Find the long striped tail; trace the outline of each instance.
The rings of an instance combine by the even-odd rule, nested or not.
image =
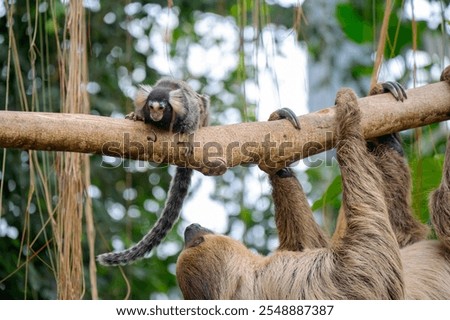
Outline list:
[[[107,253],[97,256],[97,259],[100,264],[107,266],[126,265],[143,258],[156,246],[157,246],[172,228],[177,219],[179,218],[183,203],[187,195],[193,170],[189,168],[178,167],[169,189],[169,195],[166,201],[165,206],[159,218],[152,229],[135,245],[123,251]]]

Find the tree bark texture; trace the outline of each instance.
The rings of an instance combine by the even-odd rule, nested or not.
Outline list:
[[[224,168],[245,164],[259,164],[276,169],[284,166],[289,163],[332,148],[335,142],[334,127],[334,106],[298,117],[302,129],[297,130],[286,120],[259,122],[207,127],[201,129],[191,136],[182,136],[161,131],[141,122],[92,115],[4,111],[0,111],[0,147],[40,150],[91,153],[191,167],[209,175],[222,174]],[[358,99],[362,114],[362,125],[365,137],[369,138],[430,124],[450,119],[450,86],[443,81],[406,91],[409,98],[403,102],[397,102],[389,93]]]

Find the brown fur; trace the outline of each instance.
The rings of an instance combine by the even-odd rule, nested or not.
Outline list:
[[[382,174],[384,198],[388,209],[390,221],[398,242],[401,248],[413,243],[426,239],[429,232],[429,228],[418,221],[414,216],[412,212],[411,201],[411,179],[410,172],[404,157],[399,135],[396,133],[391,135],[387,135],[368,141],[367,146],[369,151],[374,158],[374,162]],[[333,238],[337,239],[341,237],[346,226],[345,220],[345,216],[341,211],[338,217],[337,226]],[[370,95],[374,95],[384,93],[384,91],[380,83],[371,90]]]
[[[286,171],[289,177],[282,177],[277,174],[269,175],[273,190],[277,191],[272,193],[275,207],[277,230],[284,230],[279,235],[279,246],[278,250],[297,251],[302,251],[305,249],[322,248],[328,246],[329,239],[315,221],[308,203],[307,199],[299,182],[295,177],[290,170]]]
[[[359,115],[351,115],[355,108],[353,99],[344,98],[338,105],[347,104],[346,112],[339,110],[341,141],[338,152],[344,183],[344,202],[341,223],[331,244],[314,221],[300,184],[288,169],[270,175],[276,212],[276,223],[279,231],[280,245],[278,251],[269,257],[262,257],[251,252],[240,243],[224,236],[216,235],[209,231],[191,233],[189,242],[178,260],[177,277],[182,291],[186,299],[307,299],[361,298],[450,299],[450,136],[447,147],[442,184],[431,198],[432,222],[440,241],[424,240],[428,229],[413,217],[410,207],[410,175],[402,155],[389,146],[384,136],[368,143],[368,153],[362,148],[361,137],[352,123]],[[392,241],[393,234],[386,222],[386,206],[395,235],[396,241]],[[441,79],[450,82],[450,67],[446,67]],[[395,242],[401,247],[401,269],[397,254]],[[341,146],[343,141],[354,145]],[[350,132],[344,133],[347,125]],[[403,272],[404,288],[401,278]],[[368,219],[373,212],[374,217]],[[378,251],[386,251],[383,255]]]
[[[441,183],[437,190],[432,193],[430,199],[430,208],[432,225],[438,237],[439,241],[426,240],[418,242],[401,250],[404,267],[405,283],[407,291],[407,298],[414,299],[450,299],[450,187],[450,137],[449,135],[445,156],[443,174]],[[450,65],[443,72],[440,79],[447,82],[450,86]]]
[[[404,297],[404,288],[399,250],[395,236],[390,225],[383,192],[377,188],[382,182],[381,174],[366,149],[366,144],[361,133],[360,122],[360,114],[354,93],[349,89],[342,89],[337,96],[337,134],[339,142],[337,152],[343,180],[343,200],[347,224],[343,237],[326,248],[320,248],[325,240],[312,241],[306,237],[307,241],[299,244],[295,237],[280,235],[283,243],[278,251],[269,257],[262,257],[251,252],[240,243],[227,237],[206,232],[198,232],[193,236],[189,233],[189,243],[179,257],[177,265],[177,278],[185,299],[399,299]],[[292,221],[286,224],[286,213],[291,217],[291,211],[281,209],[276,216],[278,226],[292,225],[291,232],[304,232],[305,237],[309,231],[300,225],[294,226]],[[310,246],[319,248],[303,249]]]
[[[442,243],[448,248],[450,248],[450,136],[447,145],[444,163],[444,169],[441,183],[438,189],[432,193],[430,201],[430,206],[432,217],[432,223],[437,234]],[[443,72],[441,76],[441,81],[447,81],[450,85],[450,65]]]
[[[418,223],[411,213],[409,205],[409,172],[404,160],[397,152],[386,146],[379,146],[379,152],[371,153],[375,158],[374,162],[383,173],[384,195],[391,194],[392,199],[385,199],[390,213],[390,220],[394,227],[397,240],[402,249],[400,250],[403,268],[405,287],[405,299],[450,299],[450,247],[449,242],[450,236],[450,193],[448,187],[450,183],[450,139],[447,147],[443,178],[440,188],[431,197],[432,221],[440,241],[430,240],[424,240],[427,227]],[[313,242],[309,239],[323,239],[322,233],[312,218],[307,202],[299,203],[305,197],[297,180],[294,176],[282,178],[277,175],[271,177],[273,189],[273,197],[280,200],[275,202],[277,226],[280,234],[280,249],[282,238],[292,239],[292,251],[330,246],[328,242]],[[334,237],[334,241],[339,241],[347,229],[341,225]],[[389,176],[393,176],[393,182],[389,184]],[[340,223],[345,223],[345,219],[341,219]],[[289,225],[289,229],[285,227],[279,228],[285,225]],[[299,230],[302,226],[302,232],[292,230]],[[304,206],[299,210],[298,205]],[[408,201],[404,201],[406,195]],[[397,200],[395,195],[397,189]],[[398,165],[397,170],[394,164]],[[397,171],[397,176],[393,175]],[[340,217],[344,216],[343,212]]]

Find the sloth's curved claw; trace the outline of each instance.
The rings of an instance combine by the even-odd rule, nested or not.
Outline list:
[[[297,117],[293,111],[291,109],[287,108],[282,108],[273,112],[270,116],[268,120],[269,121],[279,120],[284,119],[288,120],[295,128],[299,130],[301,129],[300,124]]]
[[[292,169],[288,167],[286,167],[279,170],[275,173],[278,177],[282,178],[286,178],[293,177],[294,175],[294,173]]]
[[[386,81],[388,82],[379,83],[371,90],[370,95],[375,95],[383,93],[389,93],[398,101],[402,102],[407,99],[407,95],[404,87],[400,83],[393,81]],[[368,142],[368,146],[369,150],[375,150],[379,144],[390,146],[389,147],[397,151],[400,155],[404,156],[404,153],[399,133],[391,133],[393,134],[388,134],[369,141]]]
[[[382,82],[381,84],[384,93],[390,93],[394,96],[397,101],[402,101],[402,102],[407,99],[407,95],[405,89],[400,83],[392,81]]]

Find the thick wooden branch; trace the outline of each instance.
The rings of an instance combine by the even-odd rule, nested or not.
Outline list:
[[[209,127],[200,129],[195,135],[190,137],[174,135],[157,130],[143,123],[129,120],[81,114],[70,114],[0,111],[0,147],[40,150],[91,153],[192,167],[207,174],[222,174],[223,170],[208,169],[212,160],[219,160],[226,168],[244,164],[264,163],[270,167],[279,168],[288,163],[331,148],[334,144],[334,107],[298,117],[302,130],[297,130],[286,120]],[[450,119],[450,86],[446,83],[440,82],[407,91],[408,99],[403,102],[397,102],[390,94],[386,94],[358,99],[362,112],[362,125],[365,137],[369,138]],[[185,145],[182,141],[190,141],[194,148],[187,159]]]

